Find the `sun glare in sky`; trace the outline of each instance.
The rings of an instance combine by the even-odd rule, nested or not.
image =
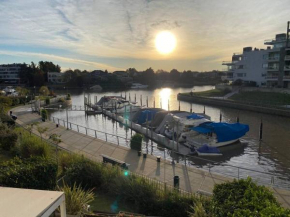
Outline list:
[[[164,32],[160,32],[156,37],[155,42],[155,46],[159,53],[160,52],[162,54],[168,54],[172,52],[175,49],[176,45],[176,41],[175,37],[171,32],[167,31],[162,31]]]

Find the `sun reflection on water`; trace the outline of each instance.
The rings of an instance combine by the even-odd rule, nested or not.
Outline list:
[[[160,105],[162,105],[162,107],[164,110],[168,110],[168,102],[170,98],[172,91],[172,89],[168,88],[163,88],[159,93],[160,101]],[[170,102],[169,103],[170,105]]]

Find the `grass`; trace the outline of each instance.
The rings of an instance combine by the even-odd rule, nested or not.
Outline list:
[[[250,92],[242,92],[238,94],[236,94],[230,97],[229,99],[236,101],[249,102],[267,105],[290,105],[290,94],[281,93],[271,92],[264,92],[256,91],[252,91]]]
[[[193,92],[193,96],[206,97],[222,97],[229,93],[231,91],[225,90],[213,89],[211,90],[199,92]],[[186,93],[181,93],[185,95],[189,95],[190,97],[190,92]]]
[[[95,197],[94,201],[90,203],[92,212],[93,211],[104,212],[117,213],[120,211],[133,212],[137,212],[137,210],[134,210],[134,208],[133,204],[128,204],[125,202],[119,197],[112,196],[104,193],[95,193]]]

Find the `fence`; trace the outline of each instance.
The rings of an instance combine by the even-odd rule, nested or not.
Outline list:
[[[188,192],[184,190],[176,188],[173,186],[164,182],[154,179],[151,178],[144,175],[129,171],[129,175],[130,177],[137,176],[135,177],[140,177],[146,180],[149,184],[154,185],[158,188],[159,192],[160,193],[170,191],[175,191],[179,193],[181,195],[185,197],[190,197],[198,194],[194,193]],[[58,155],[59,150],[65,151],[71,154],[75,154],[74,152],[70,150],[60,146],[57,144],[48,139],[46,139],[42,137],[42,141],[44,141],[49,145],[55,148],[55,159],[58,163],[59,162]],[[82,149],[82,153],[86,155],[87,158],[89,155],[89,159],[95,162],[102,163],[104,162],[93,155],[90,153],[83,150]],[[30,133],[35,136],[40,137],[38,134],[28,130],[25,126],[18,123],[16,123],[16,125],[22,128]],[[117,167],[122,171],[124,171],[121,167]],[[209,195],[205,195],[203,196],[207,196]],[[63,177],[59,180],[60,181]]]
[[[249,176],[259,184],[273,187],[277,187],[286,189],[290,189],[290,182],[282,177],[278,176],[275,174],[237,166],[230,165],[223,163],[206,159],[196,156],[186,155],[182,155],[178,152],[174,150],[160,147],[158,149],[165,151],[170,151],[171,155],[176,156],[171,159],[173,159],[186,165],[191,166],[198,167],[199,165],[193,162],[198,162],[205,165],[208,169],[202,168],[199,169],[209,172],[211,174],[219,174],[227,177],[239,179],[246,178]],[[130,139],[116,135],[92,129],[82,126],[68,122],[69,127],[68,128],[87,135],[118,145],[124,144],[128,148]],[[67,127],[66,121],[53,117],[51,118],[53,122],[63,126]],[[157,146],[147,141],[148,142],[143,142],[143,146],[147,148],[149,146],[152,148],[157,148]],[[213,167],[218,165],[218,167],[216,168]],[[164,160],[166,157],[164,153]],[[170,158],[166,159],[170,160]],[[153,152],[150,153],[153,154]]]

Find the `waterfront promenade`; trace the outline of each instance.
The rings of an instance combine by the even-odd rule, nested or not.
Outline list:
[[[23,126],[35,122],[40,122],[39,126],[48,128],[48,131],[42,136],[47,139],[48,139],[51,134],[56,134],[61,135],[62,142],[58,145],[72,152],[81,154],[93,160],[101,161],[102,159],[101,154],[106,155],[130,164],[129,169],[131,171],[157,180],[163,182],[173,185],[173,180],[174,176],[179,176],[180,180],[180,188],[188,192],[194,193],[198,191],[211,193],[215,184],[217,184],[233,180],[230,178],[226,177],[184,165],[178,164],[172,165],[169,161],[162,159],[160,163],[158,163],[155,156],[147,155],[147,158],[139,157],[136,151],[89,136],[67,129],[61,126],[57,128],[55,124],[51,122],[41,122],[40,116],[31,112],[30,104],[12,109],[13,113],[18,116],[17,123]],[[290,191],[275,188],[271,188],[280,203],[285,207],[290,208]],[[35,129],[34,133],[38,134]]]

